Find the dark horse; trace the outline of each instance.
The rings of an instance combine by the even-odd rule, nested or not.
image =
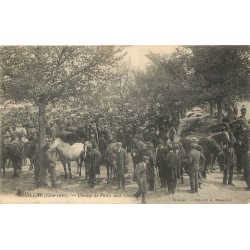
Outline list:
[[[114,155],[116,148],[116,143],[110,143],[107,148],[106,151],[106,161],[107,177],[107,183],[110,184],[111,182],[112,177],[114,173],[115,161],[115,155]]]
[[[23,148],[23,144],[19,144],[18,143],[14,144],[8,144],[4,146],[2,151],[1,154],[1,161],[3,162],[2,166],[3,170],[3,174],[5,177],[5,169],[6,157],[10,159],[11,160],[13,165],[14,171],[13,177],[19,177],[18,169],[20,171],[21,171],[22,161]]]
[[[34,170],[33,169],[34,166],[35,178],[36,184],[38,184],[39,167],[38,164],[38,153],[36,143],[32,141],[29,141],[24,144],[23,153],[22,157],[25,158],[29,158],[31,164],[30,166],[30,170]]]
[[[2,141],[0,151],[0,157],[1,155],[0,160],[0,170],[2,167],[3,171],[3,176],[5,176],[5,169],[7,161],[9,157],[8,158],[6,147],[3,143]]]
[[[223,168],[225,160],[225,156],[223,151],[219,145],[212,139],[210,138],[204,137],[199,140],[198,143],[203,149],[203,153],[206,159],[204,169],[202,173],[203,178],[207,178],[206,177],[207,172],[213,168],[213,162],[216,158],[220,168]]]

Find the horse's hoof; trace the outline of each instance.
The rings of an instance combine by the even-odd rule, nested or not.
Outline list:
[[[72,176],[68,177],[71,179],[72,179]]]
[[[12,178],[19,178],[20,176],[16,173],[14,174],[13,174]]]
[[[66,175],[65,174],[64,179],[67,179],[69,177]]]

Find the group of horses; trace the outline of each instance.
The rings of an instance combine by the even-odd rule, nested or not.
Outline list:
[[[77,167],[77,174],[82,175],[82,167],[85,166],[85,178],[88,179],[89,175],[88,167],[85,163],[88,153],[91,149],[91,142],[89,141],[82,142],[68,143],[59,138],[55,138],[48,141],[50,149],[54,154],[56,158],[60,160],[63,166],[64,170],[64,174],[65,178],[72,178],[71,163],[76,161]],[[9,159],[12,163],[14,171],[13,177],[19,177],[22,166],[23,160],[27,158],[30,160],[30,170],[33,170],[33,166],[35,166],[35,171],[39,171],[38,156],[37,146],[35,142],[29,141],[25,143],[8,144],[1,147],[1,167],[3,171],[3,176],[7,175],[5,171],[7,160]],[[116,148],[116,143],[111,143],[106,150],[107,154],[107,174],[108,184],[112,177],[114,166],[114,160],[113,155]],[[36,178],[39,173],[35,173],[35,178],[37,182],[38,180]]]
[[[181,141],[185,150],[189,150],[190,140],[188,139],[193,137],[192,136],[198,135],[198,145],[202,146],[203,153],[206,159],[204,169],[203,167],[202,174],[205,179],[207,172],[213,171],[214,166],[216,159],[221,170],[224,168],[225,162],[224,146],[228,144],[234,145],[235,142],[240,139],[246,150],[242,154],[242,159],[240,163],[243,169],[249,169],[249,155],[250,133],[249,124],[243,119],[240,118],[230,122],[225,122],[202,127],[202,124],[196,124],[194,127],[188,128],[182,131],[182,137]]]
[[[206,177],[206,173],[212,170],[216,159],[221,168],[223,168],[225,161],[225,155],[222,147],[229,142],[235,143],[235,142],[239,137],[243,137],[243,143],[247,143],[249,145],[250,132],[249,127],[244,120],[238,119],[228,123],[216,124],[203,129],[204,132],[202,136],[198,136],[198,143],[201,147],[204,155],[206,159],[204,168],[202,173],[204,178]],[[74,161],[77,163],[77,173],[80,177],[82,173],[82,168],[86,159],[86,157],[91,147],[91,143],[88,141],[84,141],[80,136],[82,133],[82,128],[71,131],[63,131],[55,138],[49,138],[50,149],[56,152],[56,156],[60,159],[64,168],[65,178],[72,178],[71,166],[71,162]],[[8,144],[1,147],[1,166],[3,170],[3,174],[5,177],[5,168],[7,160],[8,159],[12,162],[14,170],[13,177],[18,177],[22,166],[22,160],[27,158],[31,161],[31,170],[33,165],[38,164],[38,155],[36,142],[29,141],[23,144]],[[107,146],[106,155],[107,182],[110,183],[115,165],[114,153],[116,149],[116,143],[112,143]],[[195,135],[195,128],[189,128],[181,132],[182,134],[180,141],[185,151],[189,150],[190,139]],[[249,164],[249,152],[247,150],[245,164]],[[85,165],[85,178],[88,179],[88,169]],[[145,150],[145,145],[142,141],[140,146]]]

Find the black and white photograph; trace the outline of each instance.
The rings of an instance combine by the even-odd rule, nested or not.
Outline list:
[[[250,176],[250,155],[249,151],[250,129],[250,45],[184,45],[174,46],[140,45],[30,46],[0,46],[1,150],[0,203],[69,203],[184,204],[249,204]]]

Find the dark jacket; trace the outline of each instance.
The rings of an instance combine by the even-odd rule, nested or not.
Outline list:
[[[167,173],[167,178],[174,180],[180,177],[180,159],[177,153],[170,151],[167,155],[166,161]]]
[[[127,153],[125,149],[121,148],[120,152],[117,151],[119,150],[115,150],[115,154],[116,170],[116,174],[125,174],[127,172],[127,168],[129,161]]]
[[[192,170],[199,170],[200,168],[200,164],[202,167],[205,161],[205,158],[201,152],[195,149],[192,149],[191,151],[186,154],[186,157],[188,161],[189,169]]]
[[[52,152],[47,150],[47,151],[44,152],[44,156],[45,164],[48,165],[56,164],[56,160],[52,153]]]
[[[100,153],[97,149],[92,149],[87,156],[86,160],[87,166],[89,170],[89,172],[92,176],[93,175],[99,174],[100,170],[100,166],[102,158],[101,154]]]

